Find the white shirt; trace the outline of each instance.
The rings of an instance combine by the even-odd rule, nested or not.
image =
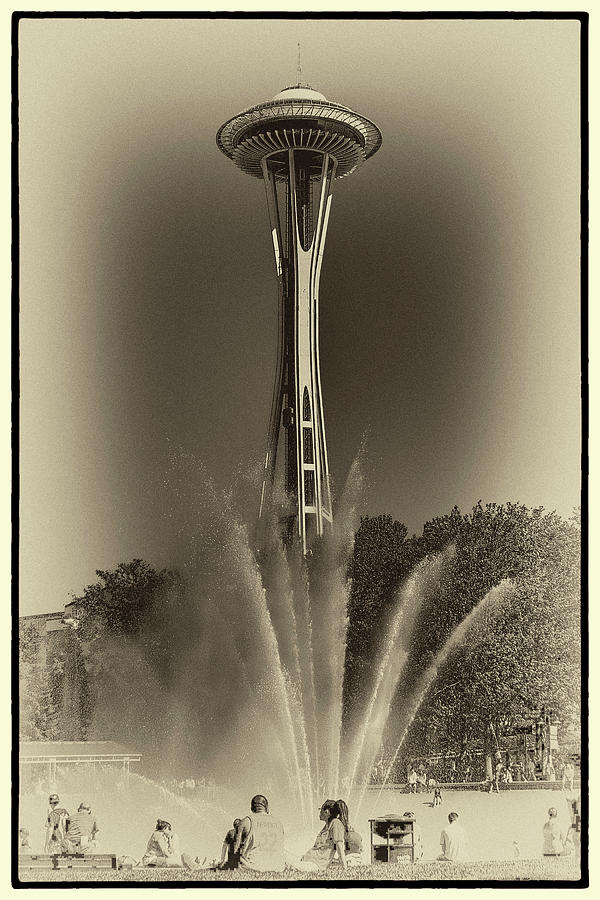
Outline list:
[[[564,841],[564,835],[560,823],[556,817],[552,817],[545,823],[543,831],[543,854],[559,854],[563,851]]]
[[[441,832],[440,841],[444,858],[451,861],[458,861],[464,859],[465,853],[466,835],[462,827],[457,820],[452,821],[454,822],[448,824]]]

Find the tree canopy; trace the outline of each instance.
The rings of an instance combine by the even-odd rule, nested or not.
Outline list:
[[[442,648],[456,627],[494,587],[508,578],[511,592],[493,615],[487,614],[452,653],[424,698],[406,740],[406,753],[416,755],[483,745],[485,731],[491,724],[497,736],[545,704],[564,725],[575,725],[579,722],[580,671],[580,530],[576,518],[565,521],[555,513],[511,503],[503,505],[478,503],[467,516],[455,507],[448,514],[426,523],[421,536],[407,539],[404,527],[387,517],[364,517],[357,533],[354,556],[349,569],[352,582],[345,702],[348,706],[363,703],[370,684],[369,667],[376,644],[384,638],[400,584],[415,563],[449,547],[455,548],[449,562],[443,566],[437,588],[423,595],[418,627],[413,636],[411,653],[390,714],[386,740],[390,747],[401,738],[394,724],[402,719],[401,711],[411,703],[422,672]]]

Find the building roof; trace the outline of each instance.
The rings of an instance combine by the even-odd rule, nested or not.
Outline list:
[[[42,620],[54,619],[56,618],[61,619],[64,615],[63,610],[55,612],[43,613],[39,613],[19,616],[19,621],[23,622],[27,621]]]
[[[76,759],[82,761],[89,760],[115,759],[140,758],[139,752],[133,751],[116,742],[108,741],[75,741],[53,742],[42,741],[38,742],[29,742],[21,741],[19,748],[20,761],[30,760],[45,761],[51,759],[61,760]]]

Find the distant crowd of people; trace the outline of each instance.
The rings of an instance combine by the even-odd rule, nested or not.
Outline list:
[[[184,778],[161,779],[160,783],[162,787],[176,794],[183,796],[200,796],[207,800],[211,800],[215,799],[216,793],[216,784],[213,778],[206,778],[202,776],[188,776]]]
[[[554,782],[561,779],[563,789],[571,791],[574,785],[575,767],[571,761],[555,765],[551,757],[546,761],[542,772],[538,771],[535,760],[529,757],[525,762],[508,759],[504,760],[498,752],[492,766],[491,778],[481,770],[482,760],[474,762],[467,759],[460,760],[442,761],[428,767],[423,762],[418,765],[412,763],[408,766],[406,783],[409,793],[419,793],[431,790],[437,784],[469,783],[471,782],[488,783],[490,792],[499,790],[499,785],[515,782],[536,781],[540,776],[542,780]],[[374,768],[371,779],[376,782],[381,781],[381,773],[385,770],[381,764]]]

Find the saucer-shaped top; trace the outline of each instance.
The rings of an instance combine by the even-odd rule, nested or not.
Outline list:
[[[263,178],[262,161],[267,157],[282,150],[293,149],[312,150],[328,154],[336,159],[335,178],[347,176],[380,148],[382,139],[381,133],[374,123],[347,107],[326,99],[324,95],[304,83],[283,88],[272,100],[258,104],[243,111],[226,122],[219,128],[216,138],[218,148],[248,175]]]

